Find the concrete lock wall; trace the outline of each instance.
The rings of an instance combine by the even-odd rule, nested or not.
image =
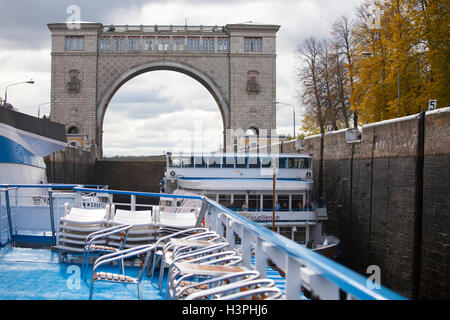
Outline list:
[[[450,107],[432,112],[427,112],[422,124],[418,115],[367,125],[361,128],[361,141],[357,143],[345,143],[345,130],[325,134],[323,157],[323,198],[328,207],[329,220],[326,224],[326,232],[340,237],[342,244],[340,261],[366,276],[367,266],[376,265],[380,266],[382,284],[408,297],[430,299],[449,299],[450,293]],[[320,136],[306,137],[303,149],[296,149],[294,141],[282,144],[281,152],[314,154],[315,197],[319,196]],[[424,129],[422,156],[419,136]]]

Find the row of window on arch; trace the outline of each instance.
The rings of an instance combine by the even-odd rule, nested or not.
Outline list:
[[[208,193],[205,196],[233,210],[273,210],[273,194],[244,194]],[[302,210],[306,210],[311,208],[310,204],[305,202],[305,194],[278,194],[277,192],[275,200],[279,203],[280,206],[278,210],[282,211],[285,210],[295,211]]]
[[[169,159],[169,166],[172,167],[195,168],[272,168],[272,157],[236,157],[230,156],[218,157],[184,156],[171,156]],[[278,168],[299,169],[309,169],[311,166],[311,159],[304,157],[286,158],[284,157],[280,157],[274,161],[278,161],[277,166]]]
[[[188,51],[221,52],[229,52],[229,38],[217,37],[142,37],[129,37],[121,36],[119,37],[99,37],[98,42],[98,49],[101,51],[137,51],[141,50],[148,51],[169,51],[172,45],[172,50],[181,51],[187,50]],[[84,36],[66,36],[65,41],[65,47],[66,51],[84,51]],[[244,52],[262,52],[262,38],[244,38]]]

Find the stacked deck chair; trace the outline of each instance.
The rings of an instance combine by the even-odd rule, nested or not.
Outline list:
[[[64,252],[73,253],[83,253],[86,238],[90,234],[106,228],[108,223],[110,211],[110,205],[108,205],[104,208],[82,208],[70,207],[66,202],[65,207],[65,216],[60,219],[59,223],[59,227],[57,249]],[[102,239],[95,243],[101,245],[106,245],[106,239]]]
[[[111,205],[111,211],[109,225],[114,226],[127,224],[132,225],[131,229],[128,232],[127,240],[125,246],[127,248],[143,245],[155,242],[158,234],[158,227],[155,222],[152,214],[152,210],[130,211],[131,210],[115,209],[115,205]],[[120,235],[117,234],[109,236],[111,244],[119,245],[121,240]]]
[[[179,205],[171,207],[163,207],[155,208],[155,220],[163,234],[171,234],[169,233],[193,228],[198,226],[198,218],[201,207],[201,201],[193,199],[180,198],[176,201]],[[197,194],[189,193],[183,190],[176,189],[173,194],[194,196],[198,196]]]

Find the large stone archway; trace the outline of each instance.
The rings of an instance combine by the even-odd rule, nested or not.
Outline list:
[[[140,74],[156,70],[170,70],[183,73],[197,80],[209,91],[216,101],[222,116],[224,127],[224,145],[226,136],[225,129],[245,130],[253,123],[258,123],[259,129],[273,130],[276,126],[275,102],[276,98],[276,36],[279,26],[271,25],[239,24],[221,27],[191,26],[104,26],[98,23],[80,23],[78,29],[61,22],[48,25],[52,33],[52,73],[51,96],[51,119],[65,124],[75,122],[83,123],[83,128],[90,141],[98,146],[98,156],[102,156],[102,132],[104,115],[110,101],[117,90],[130,79]]]

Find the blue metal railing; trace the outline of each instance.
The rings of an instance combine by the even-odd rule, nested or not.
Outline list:
[[[15,239],[20,237],[20,235],[16,234],[16,231],[12,223],[12,216],[10,198],[9,191],[15,189],[13,190],[24,189],[50,189],[48,192],[49,216],[50,220],[51,242],[52,246],[56,244],[56,229],[54,223],[55,219],[54,215],[53,194],[54,190],[68,190],[72,191],[76,187],[80,187],[80,184],[0,184],[0,193],[3,193],[5,196],[5,204],[6,216],[8,223],[7,229],[3,229],[0,223],[0,232],[3,233],[7,230],[8,232],[8,238],[6,242],[3,242],[0,238],[0,245],[5,245],[11,242],[14,246]],[[108,187],[105,185],[82,185],[85,186],[89,186],[97,189],[92,189],[96,192],[106,190],[104,189]],[[17,197],[16,202],[17,204]]]
[[[252,221],[206,197],[186,195],[153,193],[133,191],[112,190],[83,187],[79,185],[57,184],[49,184],[45,185],[0,185],[0,187],[25,188],[37,188],[70,189],[76,192],[85,193],[94,193],[98,192],[115,195],[122,195],[187,199],[192,199],[202,201],[202,211],[205,215],[205,223],[212,229],[223,230],[223,226],[227,226],[227,240],[234,239],[233,231],[241,237],[241,251],[243,255],[253,254],[250,246],[255,242],[258,247],[255,251],[255,259],[262,262],[261,251],[264,256],[281,265],[281,269],[286,273],[287,298],[294,299],[299,296],[302,285],[300,278],[301,272],[308,272],[320,280],[320,286],[315,283],[309,283],[312,293],[323,291],[324,281],[332,291],[340,290],[346,292],[348,297],[366,300],[371,299],[387,299],[400,300],[405,298],[382,286],[376,287],[368,287],[366,278],[342,265],[296,243]],[[256,268],[261,268],[261,262],[257,262]],[[248,261],[252,258],[247,256],[243,261]],[[233,237],[228,239],[230,233]]]
[[[101,192],[112,194],[130,195],[150,197],[178,198],[193,199],[201,201],[208,206],[208,208],[230,218],[256,237],[269,244],[285,255],[316,270],[319,276],[329,281],[353,297],[365,300],[379,299],[394,300],[402,300],[406,298],[382,286],[371,288],[367,285],[367,279],[361,275],[336,262],[300,245],[293,241],[269,230],[246,218],[238,214],[212,200],[202,196],[176,195],[172,194],[152,193],[127,191],[109,190],[105,190]],[[84,192],[95,192],[95,189],[75,187],[73,191]],[[289,280],[289,274],[285,275]]]

